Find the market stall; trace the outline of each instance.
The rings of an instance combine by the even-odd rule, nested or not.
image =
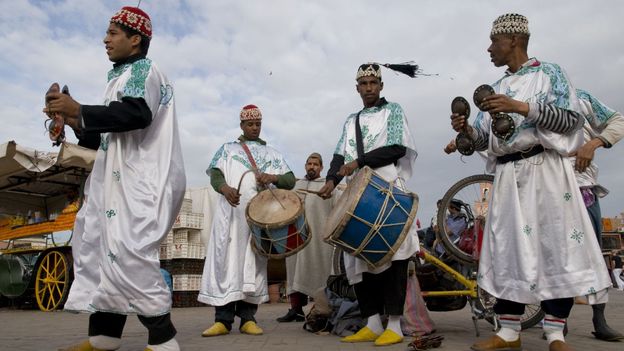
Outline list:
[[[39,151],[18,145],[12,140],[0,146],[0,295],[11,299],[28,300],[34,297],[39,308],[45,312],[61,307],[67,295],[72,277],[71,247],[69,243],[76,213],[79,206],[81,190],[95,160],[95,152],[70,143],[63,143],[58,152],[49,152]]]

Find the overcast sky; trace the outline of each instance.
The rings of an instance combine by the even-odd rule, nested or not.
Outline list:
[[[345,118],[362,107],[354,82],[357,65],[371,60],[388,64],[413,60],[426,72],[439,75],[413,79],[384,70],[385,87],[381,95],[404,106],[419,153],[409,188],[420,196],[419,219],[427,226],[436,202],[453,183],[464,176],[485,172],[480,158],[443,154],[443,147],[455,135],[450,126],[450,101],[458,95],[471,99],[475,87],[496,81],[504,72],[490,63],[487,51],[492,20],[502,13],[515,12],[528,16],[531,35],[529,55],[564,67],[576,87],[586,89],[617,111],[624,111],[624,26],[620,25],[624,1],[443,1],[285,0],[281,1],[143,0],[140,6],[152,17],[153,37],[149,55],[168,76],[174,85],[188,187],[207,186],[209,179],[204,172],[219,145],[240,135],[238,114],[242,106],[251,103],[258,105],[264,114],[262,137],[283,153],[297,177],[303,177],[305,157],[313,151],[322,153],[328,166]],[[13,140],[22,145],[43,150],[53,150],[44,130],[43,95],[52,82],[68,85],[75,100],[85,104],[102,103],[107,71],[111,68],[102,41],[109,19],[122,5],[136,5],[136,1],[86,0],[48,1],[0,0],[0,143]],[[600,182],[612,191],[601,203],[604,216],[615,216],[624,210],[622,144],[599,150]]]

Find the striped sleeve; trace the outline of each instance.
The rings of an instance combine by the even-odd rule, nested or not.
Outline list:
[[[530,103],[529,113],[526,119],[545,129],[557,133],[566,134],[581,128],[584,122],[584,118],[580,113],[558,107],[552,104],[534,103]]]

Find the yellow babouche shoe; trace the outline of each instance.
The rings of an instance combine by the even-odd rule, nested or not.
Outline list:
[[[348,343],[367,342],[375,341],[379,336],[378,334],[374,333],[371,329],[367,327],[364,327],[361,329],[356,333],[352,335],[344,337],[339,341]]]
[[[261,335],[263,334],[263,330],[259,327],[257,325],[254,321],[247,321],[247,322],[242,325],[244,326],[241,326],[240,331],[245,334],[254,335]]]
[[[209,328],[203,331],[202,334],[203,337],[209,337],[223,335],[229,334],[230,331],[227,328],[224,324],[220,322],[216,322]]]
[[[399,335],[395,332],[389,329],[386,329],[374,342],[375,346],[385,346],[403,342],[403,336]]]
[[[105,351],[100,349],[95,348],[90,344],[89,340],[86,340],[82,342],[81,343],[70,346],[66,348],[61,348],[57,350],[61,351]]]

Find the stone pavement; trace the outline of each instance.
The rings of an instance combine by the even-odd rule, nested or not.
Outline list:
[[[407,350],[409,338],[401,344],[384,347],[375,347],[371,344],[340,344],[338,336],[328,335],[316,335],[302,330],[302,323],[278,323],[274,320],[288,310],[288,304],[261,304],[257,316],[259,325],[265,330],[265,334],[260,336],[243,335],[236,329],[229,335],[210,338],[202,338],[200,333],[212,323],[214,316],[214,309],[209,307],[187,308],[178,308],[173,310],[172,316],[178,332],[177,338],[183,350],[193,351],[200,350],[239,350],[316,351],[343,350],[382,350],[386,351]],[[59,312],[46,313],[32,310],[19,310],[4,308],[0,310],[0,350],[53,350],[83,340],[87,331],[88,316]],[[460,311],[450,312],[433,312],[432,317],[437,326],[437,332],[445,337],[441,347],[433,350],[468,350],[475,338],[469,308]],[[575,305],[569,323],[569,333],[567,339],[577,350],[591,351],[596,350],[624,350],[624,342],[609,343],[597,340],[589,333],[593,329],[591,321],[591,307],[586,305]],[[126,326],[122,350],[142,351],[145,346],[146,331],[135,317],[129,317]],[[607,318],[612,327],[624,332],[624,292],[612,291],[607,309]],[[547,350],[546,341],[542,340],[540,327],[523,332],[523,349],[528,351],[539,350]],[[480,320],[479,325],[482,337],[491,335],[489,323]]]

